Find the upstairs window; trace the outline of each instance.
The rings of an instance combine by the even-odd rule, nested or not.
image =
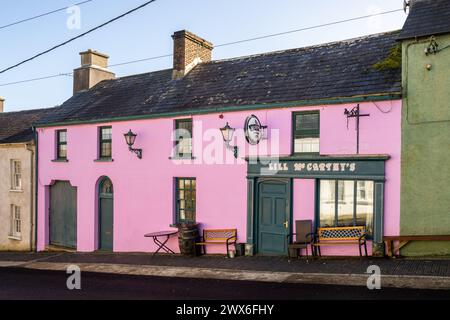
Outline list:
[[[59,130],[56,132],[57,138],[57,160],[67,160],[67,130]]]
[[[11,220],[10,224],[11,228],[10,235],[12,238],[20,240],[21,238],[22,233],[21,228],[21,209],[20,207],[15,205],[11,205]]]
[[[21,191],[22,189],[22,172],[21,161],[17,160],[11,160],[11,190],[16,191]]]
[[[293,125],[294,129],[293,135],[294,141],[293,146],[295,154],[316,153],[320,153],[320,112],[316,111],[312,112],[304,112],[294,113]]]
[[[102,159],[111,159],[112,157],[112,127],[100,127],[99,132],[99,158]]]
[[[175,136],[176,145],[175,148],[175,158],[192,158],[192,144],[193,126],[192,119],[182,119],[175,121],[175,127],[176,131]]]

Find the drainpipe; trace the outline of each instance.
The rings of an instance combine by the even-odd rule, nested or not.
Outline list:
[[[35,140],[34,147],[35,147],[34,152],[34,163],[35,177],[34,182],[35,180],[34,187],[34,237],[34,241],[35,247],[34,245],[35,252],[38,252],[37,244],[38,240],[38,180],[39,182],[38,173],[38,158],[39,152],[38,141],[38,136],[37,132],[36,127],[33,126],[32,129],[34,133],[34,142]]]
[[[35,158],[35,151],[32,144],[26,144],[26,148],[30,153],[30,166],[31,170],[30,179],[30,220],[31,224],[30,229],[30,251],[31,253],[34,249],[33,242],[33,234],[35,227],[36,223],[35,218],[35,210],[34,205],[35,207],[34,194],[34,186],[35,178],[33,174],[33,170],[35,165],[34,156]]]

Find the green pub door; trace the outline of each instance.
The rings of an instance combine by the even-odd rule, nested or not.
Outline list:
[[[290,179],[275,180],[263,180],[259,182],[258,191],[259,196],[258,207],[257,227],[258,233],[258,253],[269,255],[282,255],[287,253],[287,247],[286,240],[290,230],[291,221],[290,206]]]

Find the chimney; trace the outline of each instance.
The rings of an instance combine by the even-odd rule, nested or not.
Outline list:
[[[83,91],[88,90],[94,86],[98,83],[104,80],[109,80],[115,78],[115,74],[108,69],[108,62],[109,56],[92,50],[88,50],[80,53],[81,59],[81,67],[74,70],[74,94]]]
[[[0,98],[0,113],[4,112],[4,103],[5,99],[1,97]]]
[[[175,80],[183,78],[186,75],[199,63],[211,61],[212,57],[213,44],[186,30],[182,30],[174,33],[172,37],[174,41],[174,55],[173,78]]]

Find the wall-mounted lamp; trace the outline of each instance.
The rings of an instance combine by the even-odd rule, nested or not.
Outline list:
[[[139,159],[142,159],[142,149],[135,149],[133,148],[137,135],[130,130],[128,133],[124,134],[126,142],[129,147],[129,149],[130,151],[135,153]]]
[[[233,138],[235,131],[235,129],[230,127],[228,122],[225,127],[220,129],[222,133],[224,141],[228,149],[232,150],[236,159],[238,158],[239,150],[240,149],[236,146],[231,146],[231,142]]]

